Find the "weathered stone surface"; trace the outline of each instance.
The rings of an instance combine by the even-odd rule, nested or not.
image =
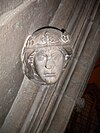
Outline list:
[[[94,22],[88,35],[87,34],[87,39],[85,43],[84,49],[82,51],[79,59],[78,60],[76,67],[68,85],[66,89],[65,93],[63,93],[63,96],[61,100],[57,110],[56,109],[56,114],[54,118],[51,123],[51,125],[48,130],[47,133],[51,133],[49,131],[53,132],[54,133],[59,133],[63,132],[62,129],[65,129],[67,124],[69,120],[69,114],[70,116],[73,109],[77,98],[82,96],[83,93],[85,89],[85,86],[89,77],[89,76],[91,73],[94,63],[96,60],[98,56],[98,53],[100,56],[100,45],[99,41],[100,35],[100,15],[99,17],[100,12],[100,8],[98,7],[97,13],[95,17]],[[67,99],[66,101],[66,97],[69,97],[69,99],[72,99],[72,103],[68,101],[70,100]],[[69,105],[70,103],[71,107],[70,109]],[[62,95],[61,93],[60,96]],[[68,111],[70,112],[67,112]],[[58,125],[60,126],[57,126]]]
[[[71,18],[73,14],[76,7],[77,0],[76,1],[74,0],[69,0],[71,1],[67,0],[62,0],[57,11],[56,12],[56,13],[52,20],[50,24],[52,26],[58,27],[59,29],[66,28],[66,26]]]
[[[84,84],[82,85],[86,84],[86,82],[94,66],[92,65],[95,64],[94,61],[95,63],[98,56],[100,53],[99,54],[100,48],[100,46],[98,42],[99,42],[100,30],[99,24],[100,22],[100,18],[99,16],[100,10],[99,8],[96,16],[97,17],[95,17],[93,25],[86,41],[84,49],[79,59],[79,62],[81,63],[78,63],[76,68],[73,74],[73,76],[66,92],[68,96],[75,98],[76,98],[76,97],[80,90],[80,83],[81,85]],[[84,76],[84,80],[82,80],[83,78]],[[85,89],[84,87],[83,91]]]
[[[32,88],[29,89],[22,84],[22,85],[10,111],[9,112],[4,123],[1,130],[5,133],[6,132],[14,133],[15,132],[20,132],[19,129],[22,126],[22,133],[24,133],[23,131],[30,132],[41,133],[39,132],[48,133],[63,133],[69,120],[70,116],[75,104],[75,100],[80,96],[80,92],[84,91],[85,84],[90,72],[92,66],[95,59],[98,53],[99,43],[100,29],[98,25],[99,21],[98,20],[98,12],[95,18],[96,23],[93,24],[94,18],[98,4],[96,5],[95,0],[84,0],[80,0],[75,3],[69,0],[64,1],[62,0],[63,5],[60,5],[55,15],[54,19],[50,19],[52,15],[49,13],[53,10],[49,3],[41,3],[45,1],[38,1],[33,4],[32,3],[32,7],[28,5],[28,10],[21,10],[21,15],[22,16],[18,15],[17,22],[21,20],[21,22],[24,26],[24,37],[22,38],[21,34],[16,36],[23,40],[20,44],[20,49],[27,34],[38,28],[47,24],[54,26],[58,26],[60,28],[69,26],[68,28],[71,34],[72,40],[73,45],[74,43],[74,55],[69,65],[69,69],[65,71],[65,75],[61,81],[57,86],[50,86],[50,88],[39,88],[42,90],[38,90],[38,88],[34,88],[32,92]],[[33,14],[33,18],[29,20],[34,22],[32,23],[24,22],[23,16],[22,12],[28,14]],[[64,4],[63,2],[67,2],[66,7],[72,3],[72,7],[68,9],[67,12],[63,12],[67,9],[65,7],[63,11]],[[25,109],[24,111],[17,109],[19,108]],[[49,11],[45,10],[47,5]],[[15,27],[19,27],[20,23],[15,26]],[[67,14],[67,20],[64,19]],[[51,3],[56,6],[53,2],[49,1]],[[72,8],[74,6],[75,7],[74,11]],[[26,79],[22,82],[25,83]],[[24,15],[25,19],[27,15]],[[19,73],[19,70],[15,71]],[[46,20],[44,20],[44,15],[45,17]],[[32,102],[32,97],[33,99],[33,105]],[[60,17],[60,16],[61,14],[64,14]],[[52,22],[49,24],[50,20]],[[23,29],[23,26],[20,27]],[[19,33],[21,32],[17,32],[17,34]],[[17,41],[13,41],[14,43]],[[23,125],[23,121],[25,122]],[[80,3],[83,2],[84,4]],[[19,88],[15,89],[18,90]],[[24,25],[27,24],[27,28],[26,25]],[[6,97],[6,92],[5,95]],[[31,105],[31,110],[30,108]],[[29,110],[29,115],[28,113]],[[31,120],[30,118],[31,115]],[[30,12],[31,9],[31,13]]]
[[[0,15],[1,15],[6,12],[15,8],[23,2],[26,0],[0,0]]]
[[[85,2],[84,6],[80,5],[83,7],[79,13],[78,15],[78,19],[76,19],[75,25],[73,31],[75,30],[74,35],[76,36],[73,36],[76,43],[75,45],[77,46],[76,48],[75,55],[71,68],[73,68],[69,71],[69,75],[67,75],[63,87],[61,85],[61,91],[58,92],[57,98],[52,110],[50,114],[47,115],[48,109],[45,112],[45,115],[43,116],[41,121],[42,121],[37,129],[37,133],[41,132],[41,130],[45,133],[59,133],[63,132],[67,124],[72,111],[74,107],[76,98],[78,97],[80,92],[84,90],[85,85],[86,81],[88,78],[90,71],[95,59],[95,55],[96,57],[98,53],[97,49],[99,49],[99,40],[98,38],[100,35],[99,31],[100,33],[99,25],[97,25],[97,29],[95,26],[95,32],[92,31],[95,24],[94,24],[92,28],[92,22],[86,21],[90,18],[90,14],[97,11],[96,10],[98,7],[98,3],[97,6],[95,4],[95,11],[91,10],[94,6],[95,2],[93,4],[93,1],[85,1]],[[88,47],[90,47],[91,45],[92,54],[90,51],[90,56],[86,57],[85,59],[83,54],[87,48]],[[96,37],[92,43],[89,43],[88,41],[89,37],[93,38],[92,34]],[[66,98],[64,97],[68,97],[73,101],[69,102],[71,100],[65,100]],[[43,130],[42,127],[43,125],[46,120],[47,120]],[[88,57],[92,57],[92,59],[91,61]],[[98,19],[95,21],[98,23],[99,16]],[[50,103],[49,105],[48,103],[48,108],[49,108]],[[52,103],[52,100],[49,102]],[[48,121],[46,118],[47,117],[48,117]],[[95,12],[94,14],[93,16],[95,16]],[[32,131],[34,132],[34,128]],[[90,7],[91,4],[91,9]],[[97,33],[96,35],[94,34]],[[54,100],[53,97],[52,99]],[[92,14],[91,17],[92,18]],[[75,17],[74,15],[73,17]],[[74,63],[75,61],[75,65]],[[54,94],[56,94],[55,92]],[[44,116],[46,115],[46,117]],[[73,21],[73,18],[72,19]],[[70,105],[72,106],[69,106]]]
[[[18,92],[18,93],[15,100],[14,101],[14,102],[5,120],[5,122],[0,131],[2,133],[7,133],[5,132],[10,133],[8,132],[12,133],[16,133],[19,132],[20,127],[22,124],[22,123],[26,117],[28,112],[29,112],[30,107],[37,94],[38,88],[38,86],[37,86],[25,76],[19,91]]]
[[[44,132],[47,133],[64,133],[64,129],[66,128],[66,124],[67,124],[71,114],[71,112],[73,109],[75,102],[71,97],[68,97],[67,95],[63,97],[63,101],[61,101],[61,103],[59,107],[58,108],[59,111],[56,112],[56,114],[53,119],[55,119],[51,122],[53,123],[50,123],[50,127],[45,129]],[[53,116],[53,111],[52,114]]]
[[[40,1],[34,0],[27,0],[21,4],[16,8],[5,13],[0,17],[0,126],[1,126],[9,110],[18,91],[20,87],[23,77],[21,65],[20,56],[22,47],[26,37],[29,34],[40,27],[45,26],[47,26],[57,8],[60,1],[48,1],[44,0]]]

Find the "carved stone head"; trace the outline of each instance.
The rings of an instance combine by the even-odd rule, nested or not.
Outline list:
[[[30,80],[37,81],[43,84],[53,84],[57,82],[61,75],[68,62],[68,61],[72,54],[72,50],[70,46],[70,40],[68,34],[66,37],[60,30],[53,28],[44,28],[34,32],[33,34],[28,36],[24,44],[22,51],[21,58],[23,65],[23,71],[24,73]]]

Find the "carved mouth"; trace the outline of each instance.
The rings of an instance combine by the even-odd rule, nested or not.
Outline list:
[[[54,73],[45,73],[45,75],[44,73],[45,77],[55,77],[57,75]]]

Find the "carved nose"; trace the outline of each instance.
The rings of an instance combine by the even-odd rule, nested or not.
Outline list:
[[[54,67],[54,61],[52,59],[51,57],[51,59],[47,59],[46,62],[45,67],[48,69],[50,69]]]

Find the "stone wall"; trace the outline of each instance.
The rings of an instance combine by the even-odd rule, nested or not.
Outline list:
[[[7,114],[8,114],[10,108],[16,96],[22,82],[23,78],[23,76],[21,66],[20,55],[22,47],[26,37],[32,32],[37,29],[44,26],[48,26],[48,25],[52,18],[60,2],[60,0],[34,0],[11,0],[5,1],[7,0],[1,0],[0,3],[0,127],[1,127]]]
[[[6,12],[12,10],[21,4],[22,4],[23,1],[26,1],[24,0],[0,0],[0,15],[1,15]]]

